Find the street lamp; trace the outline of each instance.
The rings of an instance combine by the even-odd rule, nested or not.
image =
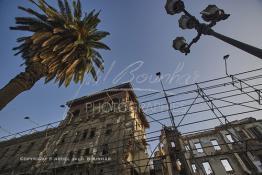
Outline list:
[[[184,7],[184,5],[183,1],[179,0],[167,0],[167,2],[165,6],[166,12],[171,15],[177,14],[183,11]]]
[[[65,108],[67,106],[63,105],[60,105],[61,108]]]
[[[225,14],[224,10],[220,9],[215,5],[208,5],[206,9],[205,9],[199,14],[202,14],[202,16],[201,16],[204,21],[209,22],[218,22],[222,20],[226,20],[230,15],[231,14]]]
[[[201,35],[209,35],[219,39],[240,49],[257,57],[262,59],[262,50],[253,46],[247,44],[228,37],[216,32],[211,28],[216,25],[216,23],[221,21],[222,20],[226,20],[230,15],[225,13],[224,10],[223,10],[219,8],[215,5],[209,5],[201,12],[203,20],[207,22],[208,23],[201,23],[185,9],[184,1],[180,0],[167,0],[165,7],[167,14],[174,15],[182,12],[184,13],[179,20],[179,27],[183,29],[194,29],[197,31],[197,35],[188,45],[183,37],[178,37],[173,41],[173,45],[174,49],[178,50],[186,55],[190,52],[190,47],[200,39]]]
[[[190,53],[189,45],[187,44],[185,38],[183,37],[178,37],[174,40],[173,41],[173,48],[180,51],[181,52],[186,54]]]
[[[180,19],[179,20],[179,27],[183,29],[192,29],[196,27],[194,26],[196,26],[198,22],[194,17],[186,15],[182,15]]]
[[[223,57],[223,58],[225,62],[225,67],[226,75],[229,76],[227,66],[227,59],[228,59],[230,55],[229,56],[228,54]]]

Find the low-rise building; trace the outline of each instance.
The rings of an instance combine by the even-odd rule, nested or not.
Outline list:
[[[164,128],[162,131],[161,138],[167,137],[164,139],[160,139],[162,143],[158,152],[158,160],[163,162],[157,164],[156,170],[159,170],[159,164],[161,164],[163,169],[161,173],[165,175],[176,175],[175,171],[180,170],[180,167],[190,171],[182,172],[180,171],[181,174],[187,174],[210,175],[217,174],[222,175],[233,174],[237,175],[254,174],[262,174],[262,120],[257,120],[253,118],[248,118],[240,120],[234,121],[227,124],[218,126],[213,129],[186,135],[180,135],[179,139],[175,139],[174,130],[170,128]],[[177,150],[177,142],[182,149]],[[182,162],[186,162],[186,165],[179,166]]]

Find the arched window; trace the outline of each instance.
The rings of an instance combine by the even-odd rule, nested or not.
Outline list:
[[[87,136],[88,132],[88,129],[84,130],[84,131],[82,135],[82,140],[85,140]]]
[[[105,135],[110,135],[112,133],[112,129],[113,125],[112,123],[108,124],[107,123],[106,128]]]
[[[67,163],[71,162],[73,157],[73,151],[70,151],[67,158]]]
[[[85,157],[86,156],[90,155],[90,148],[86,148],[84,152]]]
[[[109,153],[109,149],[108,144],[104,144],[102,147],[102,155],[107,155]]]
[[[80,149],[76,152],[76,156],[75,159],[76,157],[75,161],[78,162],[81,158],[81,149]]]
[[[76,131],[74,141],[75,143],[79,141],[80,131]]]
[[[91,139],[95,137],[96,128],[92,128],[90,134],[89,138]]]

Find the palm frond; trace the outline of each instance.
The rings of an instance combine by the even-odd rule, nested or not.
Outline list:
[[[47,75],[45,79],[45,83],[47,83],[54,79],[56,75],[55,73],[51,73]]]
[[[51,32],[46,32],[43,34],[38,35],[38,37],[32,38],[33,42],[33,44],[39,45],[44,42],[53,35]]]
[[[97,81],[97,75],[94,67],[92,66],[90,71],[92,76],[95,81]]]
[[[97,49],[101,49],[110,50],[110,48],[105,44],[101,42],[95,41],[91,41],[87,43],[88,45],[89,46]]]
[[[106,37],[107,36],[111,34],[109,32],[101,31],[95,31],[91,36],[91,37],[94,41],[98,41]]]
[[[45,4],[48,8],[46,9],[49,9],[55,12],[57,12],[57,10],[51,6],[44,0],[39,0],[39,1],[44,3],[42,4]]]
[[[49,29],[52,27],[47,23],[43,21],[36,18],[30,17],[17,17],[15,18],[16,20],[16,24],[26,25],[31,26],[29,25],[33,26],[37,26]]]
[[[45,21],[47,18],[45,15],[39,14],[39,13],[35,11],[30,8],[26,8],[19,6],[18,7],[19,9],[28,13],[35,16],[41,20]]]
[[[59,51],[63,49],[69,44],[72,42],[71,38],[66,38],[68,39],[62,40],[56,44],[53,48],[53,50],[54,52]]]
[[[100,53],[93,49],[93,51],[92,51],[94,55],[95,56],[101,60],[103,63],[104,61],[102,55]]]
[[[93,60],[97,67],[102,71],[104,70],[104,65],[102,61],[97,57],[94,56],[92,60]]]
[[[42,47],[48,46],[49,45],[53,45],[57,43],[59,41],[63,39],[60,35],[52,35],[51,37],[44,42],[42,43]]]
[[[17,30],[28,31],[34,32],[38,31],[34,28],[30,26],[25,26],[21,25],[21,26],[10,27],[10,30]]]
[[[99,18],[98,17],[98,16],[100,12],[99,12],[95,14],[94,15],[94,10],[85,18],[83,22],[84,22],[84,26],[87,27],[95,29],[100,22],[101,22]]]
[[[17,38],[17,40],[15,41],[19,42],[22,42],[27,41],[32,37],[29,36],[27,37],[21,37]]]
[[[66,15],[67,13],[67,19],[70,23],[71,22],[73,18],[70,6],[69,5],[67,0],[64,0]]]
[[[81,5],[80,0],[77,0],[77,2],[75,1],[73,1],[74,12],[74,16],[75,16],[77,20],[81,20],[80,19],[82,15]]]
[[[64,3],[63,4],[62,0],[58,0],[58,4],[60,11],[61,14],[66,17],[66,11]]]
[[[64,81],[65,87],[68,87],[72,79],[74,74],[71,74],[67,76],[66,77]]]
[[[60,87],[63,83],[67,87],[71,81],[83,83],[85,74],[90,73],[94,80],[97,80],[97,76],[96,69],[103,71],[104,67],[104,61],[97,49],[103,49],[110,50],[110,48],[105,44],[100,41],[109,35],[109,33],[105,31],[100,31],[96,28],[100,22],[99,13],[94,10],[82,17],[82,9],[80,0],[74,0],[71,7],[68,2],[68,0],[57,0],[59,9],[58,10],[49,5],[45,0],[29,0],[41,10],[41,14],[33,9],[19,6],[18,8],[32,16],[28,17],[17,17],[16,22],[17,26],[9,28],[12,30],[19,30],[32,32],[32,36],[26,36],[18,38],[17,41],[20,45],[14,48],[17,52],[16,54],[21,54],[26,66],[30,66],[33,62],[38,62],[46,66],[48,70],[45,79],[45,83],[49,82],[54,79]]]

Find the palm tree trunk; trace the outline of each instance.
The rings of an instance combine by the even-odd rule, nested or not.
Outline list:
[[[14,78],[5,86],[1,89],[0,90],[0,111],[11,101],[17,96],[21,93],[25,91],[30,90],[36,82],[46,75],[47,68],[42,64],[40,63],[34,63],[30,65],[25,69],[25,72],[23,72],[18,75]]]

